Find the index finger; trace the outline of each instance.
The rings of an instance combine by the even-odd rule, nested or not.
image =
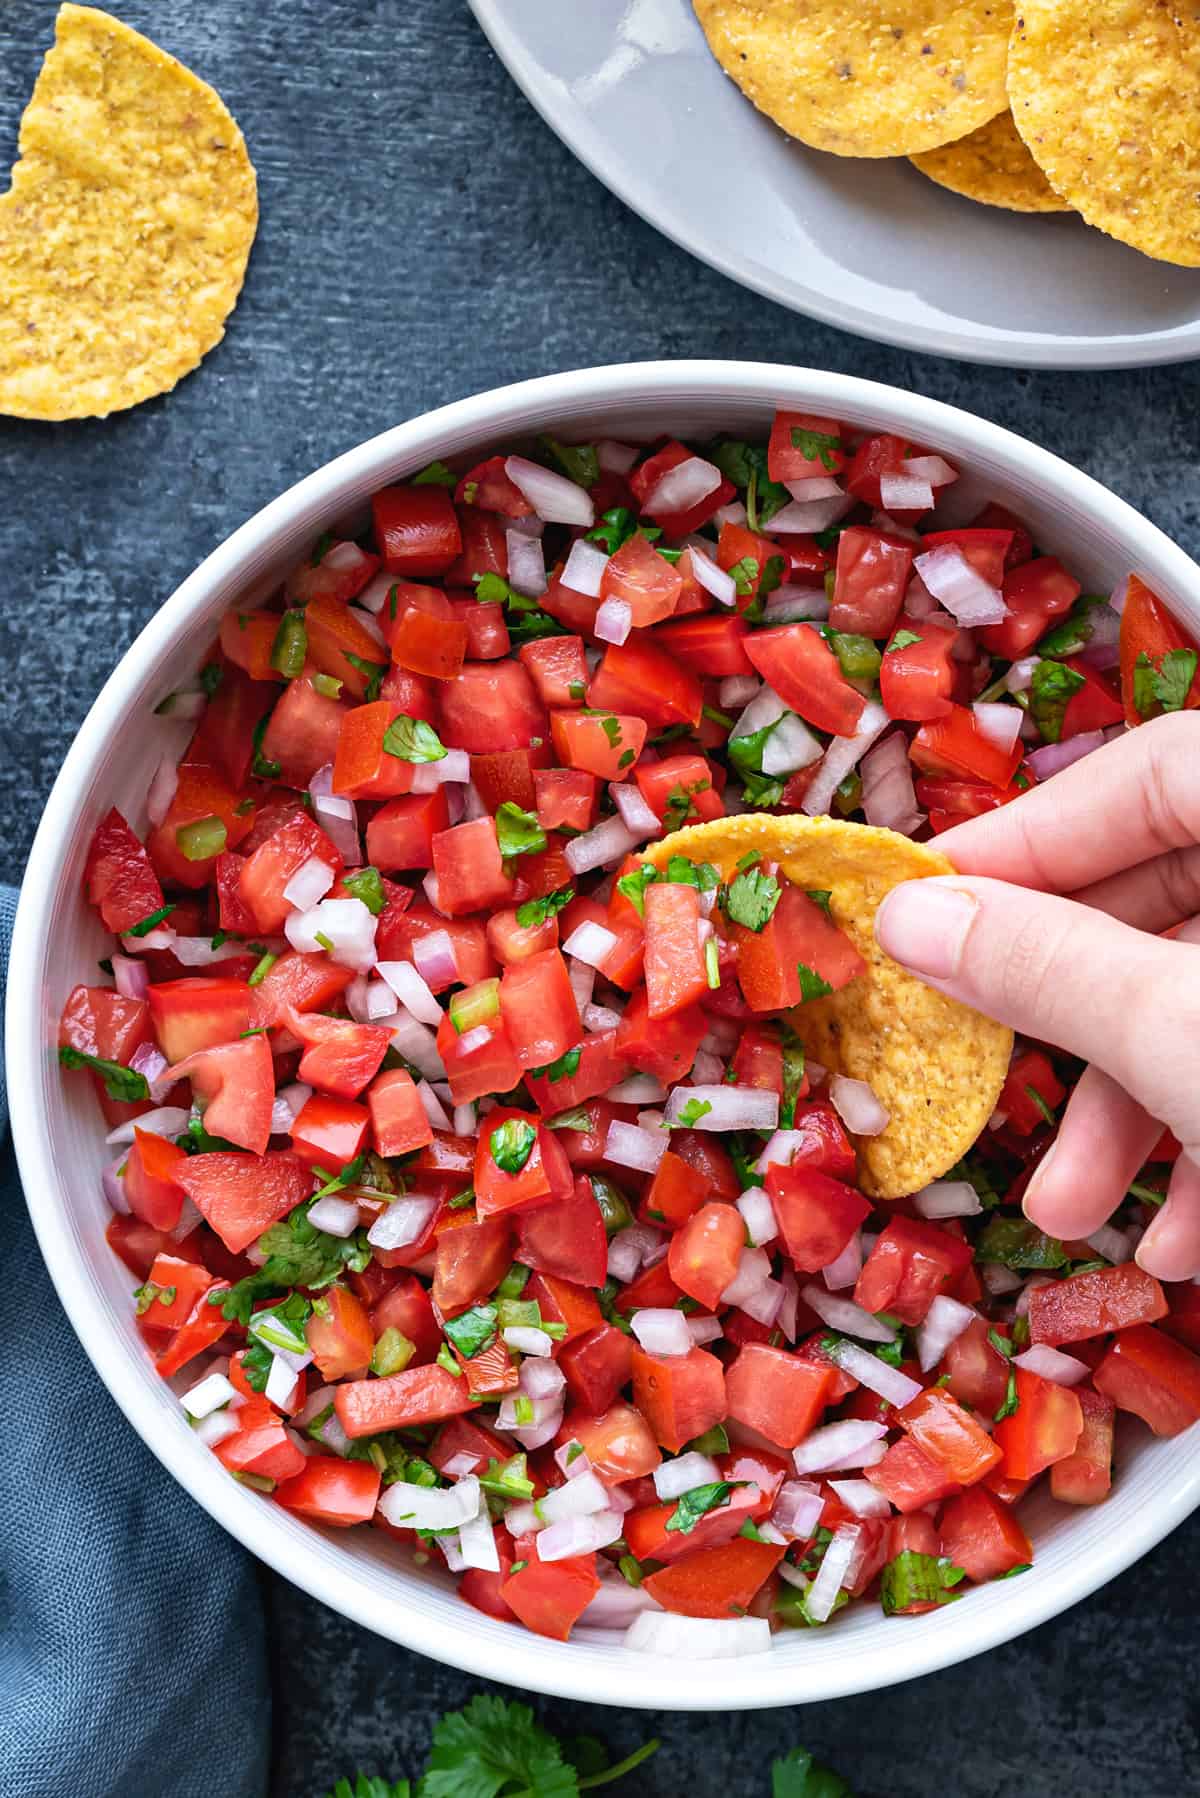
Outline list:
[[[940,835],[936,843],[960,872],[989,876],[1040,890],[1067,893],[1169,851],[1200,842],[1200,785],[1194,773],[1200,757],[1200,712],[1170,714],[1134,730],[1078,762],[1019,799]]]

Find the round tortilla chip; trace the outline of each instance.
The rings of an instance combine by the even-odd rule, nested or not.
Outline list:
[[[68,3],[58,13],[56,41],[43,63],[22,123],[11,187],[0,202],[0,413],[46,421],[105,415],[171,389],[224,335],[224,322],[239,295],[257,223],[256,179],[241,132],[214,90],[144,37],[102,12]]]
[[[1013,1041],[1012,1031],[929,987],[885,955],[874,938],[874,916],[885,895],[900,882],[955,872],[950,862],[935,850],[888,830],[829,818],[748,814],[688,827],[646,847],[645,858],[661,869],[672,854],[713,863],[726,876],[751,848],[774,861],[793,884],[830,893],[829,912],[868,964],[865,972],[839,991],[795,1009],[789,1018],[812,1058],[832,1070],[868,1082],[889,1114],[889,1124],[877,1137],[856,1137],[862,1190],[876,1198],[896,1198],[915,1192],[946,1173],[971,1148],[993,1113],[1008,1070]]]
[[[1010,0],[798,0],[692,0],[714,57],[750,100],[793,136],[812,147],[843,156],[884,157],[918,153],[961,138],[1006,108],[1005,66],[1012,16]]]
[[[958,194],[989,205],[1027,213],[1069,212],[1070,206],[1049,183],[1018,132],[1008,110],[959,141],[912,157],[913,165],[934,182]]]
[[[1200,11],[1193,0],[1179,7],[1160,0],[1034,0],[1022,8],[1014,26],[1008,73],[1009,96],[1016,128],[1053,185],[1088,223],[1156,259],[1184,266],[1200,266]]]

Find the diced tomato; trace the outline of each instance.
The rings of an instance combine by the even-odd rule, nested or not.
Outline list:
[[[568,708],[581,706],[584,702],[584,693],[589,676],[582,636],[567,635],[534,640],[521,646],[518,652],[520,660],[528,670],[542,703],[548,708]]]
[[[488,1116],[480,1132],[476,1150],[474,1183],[480,1217],[485,1217],[544,1202],[551,1194],[551,1183],[543,1152],[544,1134],[536,1117],[511,1108],[497,1107]],[[496,1157],[504,1156],[505,1131],[531,1132],[531,1141],[521,1166],[514,1171],[507,1171]]]
[[[867,701],[846,681],[831,647],[812,626],[801,622],[753,632],[746,642],[747,653],[754,666],[790,709],[821,731],[852,737]]]
[[[1027,1136],[1045,1124],[1047,1110],[1053,1112],[1063,1102],[1066,1092],[1047,1056],[1041,1050],[1027,1050],[1017,1056],[1011,1064],[998,1101],[998,1109],[1004,1112],[1010,1127],[1022,1136]]]
[[[1168,1314],[1168,1302],[1159,1281],[1131,1262],[1073,1275],[1029,1292],[1029,1322],[1032,1341],[1055,1345],[1078,1342],[1137,1325],[1154,1323]]]
[[[641,718],[628,714],[591,715],[575,711],[553,711],[550,723],[555,752],[565,765],[603,780],[620,780],[624,771],[637,761],[645,742],[647,726]]]
[[[686,1533],[669,1527],[678,1510],[678,1500],[643,1505],[625,1514],[625,1538],[630,1551],[639,1559],[671,1564],[688,1561],[696,1555],[738,1538],[747,1521],[753,1521],[760,1510],[760,1494],[756,1484],[737,1485],[721,1504],[701,1517]]]
[[[630,1380],[632,1373],[632,1345],[630,1337],[610,1324],[602,1323],[594,1329],[565,1343],[556,1358],[567,1382],[567,1390],[574,1405],[594,1416],[607,1411]]]
[[[526,1284],[522,1297],[538,1304],[541,1316],[548,1322],[562,1325],[565,1333],[562,1339],[565,1344],[597,1328],[604,1320],[593,1291],[546,1272],[535,1272]]]
[[[297,1474],[277,1485],[272,1497],[285,1509],[330,1527],[347,1527],[371,1521],[378,1500],[381,1478],[379,1471],[370,1461],[348,1461],[339,1456],[309,1456]]]
[[[684,537],[699,529],[721,507],[733,499],[736,490],[731,482],[725,478],[701,500],[681,512],[664,513],[659,506],[651,512],[650,507],[656,505],[655,494],[665,475],[672,469],[692,459],[694,453],[676,440],[671,440],[662,448],[636,466],[628,475],[628,484],[643,511],[647,511],[662,528],[666,537],[673,540]]]
[[[263,759],[278,764],[278,779],[298,789],[306,788],[314,773],[334,759],[342,730],[349,719],[357,715],[336,698],[318,691],[309,677],[300,677],[288,683],[272,712],[262,739],[261,752]]]
[[[672,1279],[682,1291],[698,1301],[708,1311],[717,1311],[723,1293],[735,1277],[741,1251],[745,1244],[745,1226],[739,1211],[725,1204],[713,1202],[701,1207],[672,1238],[668,1254],[668,1267]]]
[[[895,1216],[878,1237],[862,1269],[854,1293],[855,1301],[873,1313],[887,1311],[913,1327],[922,1322],[933,1300],[971,1261],[971,1245],[940,1227],[924,1220]]]
[[[1066,658],[1064,665],[1084,683],[1070,695],[1064,709],[1060,732],[1061,741],[1066,741],[1075,736],[1106,729],[1123,722],[1123,704],[1111,678],[1091,668],[1079,658]]]
[[[947,1500],[940,1522],[940,1551],[955,1566],[962,1567],[970,1579],[978,1583],[1000,1577],[1016,1568],[1030,1564],[1033,1558],[1032,1545],[1009,1506],[983,1486],[976,1486]]]
[[[655,1020],[669,1017],[695,1004],[708,990],[705,954],[699,935],[700,915],[699,893],[693,886],[672,882],[656,882],[645,891],[645,978],[649,1016]]]
[[[658,1444],[676,1453],[686,1444],[724,1420],[727,1412],[723,1366],[715,1356],[697,1346],[685,1356],[668,1357],[650,1354],[638,1345],[631,1350],[634,1403],[650,1427]]]
[[[598,782],[594,775],[585,771],[566,768],[537,770],[534,776],[535,804],[539,822],[545,830],[568,829],[576,832],[589,830],[596,820],[598,805]]]
[[[227,1042],[194,1053],[171,1069],[176,1078],[190,1078],[194,1097],[204,1107],[205,1129],[211,1134],[261,1156],[270,1142],[275,1089],[274,1070],[269,1044],[263,1034],[255,1034],[241,1041]]]
[[[161,885],[142,843],[119,812],[113,807],[97,827],[89,848],[85,870],[87,898],[98,909],[105,928],[118,936],[163,908],[164,901]]]
[[[306,1324],[306,1338],[322,1379],[327,1383],[364,1376],[370,1362],[375,1340],[368,1311],[360,1299],[349,1289],[335,1284],[322,1292],[319,1306]]]
[[[1060,1502],[1079,1504],[1099,1503],[1107,1497],[1111,1486],[1115,1409],[1111,1399],[1083,1385],[1074,1389],[1082,1410],[1083,1428],[1073,1452],[1050,1467],[1050,1489],[1053,1497]]]
[[[698,1005],[676,1013],[665,1019],[653,1020],[649,1017],[648,1002],[644,988],[638,988],[626,1008],[616,1035],[616,1050],[629,1064],[666,1082],[681,1079],[690,1068],[700,1044],[708,1029],[707,1019]]]
[[[851,1237],[870,1212],[870,1204],[856,1190],[804,1163],[788,1165],[772,1164],[767,1167],[766,1184],[787,1252],[797,1270],[811,1274],[831,1264],[848,1244]]]
[[[706,1181],[678,1155],[668,1150],[663,1156],[648,1188],[640,1215],[646,1220],[675,1230],[685,1223],[703,1204],[711,1189]]]
[[[629,606],[632,626],[642,628],[659,622],[673,613],[681,592],[682,578],[677,568],[660,556],[646,537],[635,531],[609,559],[602,572],[600,590],[601,603],[616,600]]]
[[[287,1018],[288,1029],[306,1045],[299,1067],[300,1080],[325,1092],[347,1099],[356,1098],[377,1073],[389,1046],[391,1033],[384,1027],[328,1017],[315,1013],[302,1014],[294,1011]]]
[[[124,1191],[132,1214],[157,1230],[170,1231],[178,1224],[181,1216],[184,1192],[176,1177],[180,1166],[188,1160],[186,1152],[168,1139],[138,1129],[135,1124],[133,1142],[121,1173]]]
[[[840,475],[846,464],[846,455],[841,447],[842,427],[838,421],[801,412],[780,409],[775,414],[768,444],[767,459],[768,474],[771,480],[782,483]]]
[[[1182,1344],[1148,1325],[1137,1325],[1118,1334],[1092,1376],[1097,1390],[1113,1401],[1117,1408],[1140,1416],[1157,1436],[1174,1436],[1200,1419],[1200,1359]]]
[[[450,601],[453,620],[467,630],[465,654],[470,660],[479,661],[499,659],[508,655],[511,648],[511,640],[502,604],[495,602],[479,602],[473,594],[460,598],[452,596]]]
[[[967,1409],[947,1390],[932,1386],[897,1412],[895,1420],[928,1457],[943,1466],[949,1477],[958,1485],[969,1486],[981,1479],[1001,1459],[1001,1451]]]
[[[1137,574],[1130,574],[1125,605],[1121,619],[1119,655],[1121,688],[1126,723],[1136,725],[1161,712],[1161,704],[1151,685],[1148,692],[1138,693],[1136,680],[1139,671],[1162,673],[1164,656],[1176,650],[1200,654],[1198,642],[1182,629],[1164,603]],[[1200,666],[1197,662],[1184,701],[1184,710],[1200,706]],[[1140,710],[1137,701],[1140,696],[1144,710]]]
[[[359,706],[347,711],[341,722],[334,753],[332,784],[334,793],[354,799],[383,799],[411,792],[415,769],[413,764],[387,752],[384,746],[387,734],[395,720],[405,715],[401,706],[393,701],[381,699],[371,704]]]
[[[294,1154],[273,1151],[263,1155],[222,1151],[192,1155],[174,1176],[231,1253],[241,1254],[272,1224],[288,1214],[313,1192],[312,1171]]]
[[[378,1075],[367,1094],[373,1140],[378,1153],[386,1157],[405,1155],[433,1141],[433,1129],[411,1075],[405,1069],[393,1069]]]
[[[254,995],[245,981],[215,976],[196,976],[151,984],[147,995],[158,1041],[169,1062],[177,1063],[202,1050],[237,1039],[249,1027]]]
[[[526,1070],[526,1086],[539,1110],[546,1116],[575,1109],[602,1093],[606,1093],[628,1073],[630,1063],[616,1051],[617,1029],[612,1029],[585,1036],[579,1045],[579,1061],[574,1074],[563,1073],[558,1079],[551,1079],[549,1073],[538,1077]],[[576,1131],[568,1132],[568,1152],[575,1147]]]
[[[285,677],[274,668],[272,661],[274,645],[280,622],[279,614],[258,611],[249,613],[235,610],[223,615],[219,629],[219,640],[222,653],[233,664],[257,682],[281,682]]]
[[[745,1616],[753,1599],[783,1556],[784,1548],[771,1543],[738,1539],[690,1555],[679,1563],[649,1575],[643,1583],[646,1590],[665,1610],[692,1617],[719,1618]]]
[[[461,672],[468,646],[468,625],[451,617],[436,617],[414,604],[402,612],[392,633],[391,648],[393,661],[414,673],[443,682],[452,682]]]
[[[941,1462],[933,1459],[911,1438],[907,1436],[891,1444],[882,1460],[864,1470],[864,1477],[903,1514],[915,1512],[956,1492],[958,1487]]]
[[[493,1292],[508,1269],[512,1259],[513,1236],[510,1223],[503,1217],[479,1218],[472,1209],[450,1212],[443,1221],[437,1236],[436,1258],[432,1292],[433,1302],[443,1317],[457,1315]]]
[[[515,1222],[517,1237],[517,1259],[528,1266],[581,1286],[601,1287],[606,1279],[607,1241],[604,1222],[589,1179],[581,1177],[574,1180],[570,1194],[516,1213]]]
[[[1162,1324],[1163,1331],[1193,1350],[1200,1350],[1200,1287],[1189,1281],[1188,1283],[1172,1283],[1168,1291],[1169,1314]]]
[[[610,644],[586,691],[588,707],[638,717],[654,729],[682,723],[694,726],[700,722],[703,698],[700,680],[646,633],[632,633],[622,645]]]
[[[857,1168],[857,1157],[840,1118],[827,1101],[811,1099],[796,1106],[792,1128],[800,1138],[793,1151],[791,1161],[793,1167],[805,1166],[840,1180],[854,1179]]]
[[[737,977],[748,1005],[755,1011],[773,1011],[795,1005],[822,992],[840,990],[863,971],[866,965],[852,943],[827,913],[804,890],[785,881],[771,918],[757,934],[739,923],[732,926],[731,935],[737,947]]]
[[[981,644],[991,653],[1012,662],[1025,656],[1050,626],[1052,620],[1068,612],[1081,592],[1080,584],[1055,557],[1040,557],[1010,568],[1003,581],[1002,594],[1010,615],[999,624],[985,627],[979,633]]]
[[[302,1472],[307,1464],[305,1454],[286,1432],[282,1422],[265,1400],[248,1400],[238,1414],[239,1430],[219,1441],[214,1451],[221,1462],[232,1472],[245,1472],[284,1483]]]
[[[433,485],[387,487],[374,495],[372,505],[376,542],[387,571],[408,577],[444,574],[464,549],[462,536],[450,496],[446,490]]]
[[[1004,751],[985,735],[974,713],[961,705],[952,705],[948,714],[921,725],[910,746],[910,757],[915,766],[927,773],[984,781],[995,787],[1004,788],[1012,781],[1022,757],[1022,746],[1018,741],[1010,751]]]
[[[754,667],[746,651],[749,628],[738,613],[729,612],[708,614],[674,620],[655,629],[651,640],[675,658],[686,668],[702,677],[713,678],[752,674]]]
[[[294,1153],[310,1166],[322,1168],[329,1174],[338,1173],[362,1152],[370,1122],[370,1114],[364,1106],[347,1100],[315,1093],[307,1100],[294,1120],[291,1132]]]
[[[549,948],[506,966],[500,984],[501,1015],[517,1061],[523,1069],[539,1069],[557,1061],[580,1042],[582,1026],[564,958],[557,948]]]
[[[548,730],[546,711],[522,662],[508,661],[465,662],[456,681],[444,685],[439,693],[442,739],[447,746],[481,753],[528,747],[535,736],[546,737]]]
[[[523,1539],[528,1554],[519,1554],[512,1564],[520,1569],[503,1580],[500,1590],[503,1600],[525,1626],[534,1632],[554,1640],[566,1642],[573,1627],[599,1589],[600,1582],[595,1570],[595,1555],[577,1556],[550,1562],[538,1560],[534,1538]]]
[[[726,1397],[729,1417],[783,1448],[795,1448],[809,1434],[829,1401],[830,1368],[796,1356],[789,1351],[765,1345],[747,1344],[726,1370]]]
[[[927,620],[900,615],[891,642],[885,647],[880,668],[880,695],[885,709],[893,719],[923,722],[947,717],[952,709],[956,665],[951,657],[957,633]]]
[[[645,1419],[634,1406],[620,1402],[598,1416],[571,1415],[566,1418],[560,1433],[562,1441],[578,1440],[587,1456],[591,1466],[605,1483],[616,1484],[648,1475],[661,1463],[662,1455]]]
[[[1017,1479],[1030,1479],[1075,1451],[1083,1426],[1083,1417],[1079,1399],[1073,1391],[1018,1367],[1013,1370],[1017,1410],[995,1425],[993,1442],[1004,1454],[1004,1472]]]
[[[449,814],[445,789],[439,786],[433,793],[412,795],[395,799],[381,807],[367,822],[367,849],[370,862],[382,871],[431,869],[434,864],[433,846],[436,837],[449,830]]]
[[[253,1026],[271,1028],[282,1024],[290,1009],[303,1012],[321,1009],[331,1004],[353,979],[352,971],[331,961],[326,954],[306,954],[285,951],[251,992],[253,1007],[250,1022]]]
[[[275,681],[253,681],[237,666],[228,664],[222,667],[219,685],[210,699],[186,753],[188,762],[214,766],[232,788],[241,789],[249,777],[255,749],[255,732],[279,696]]]
[[[490,816],[465,822],[437,834],[433,840],[433,864],[437,885],[439,907],[451,917],[507,902],[512,892],[512,876],[506,872],[500,851],[495,820]]]
[[[835,585],[828,619],[832,629],[880,638],[888,636],[895,626],[912,568],[914,545],[909,541],[864,526],[850,526],[838,538]]]
[[[499,513],[506,518],[515,519],[531,516],[532,507],[506,472],[506,456],[495,455],[476,465],[460,478],[455,491],[455,504],[478,507],[482,510]]]
[[[158,1289],[146,1316],[159,1329],[178,1329],[188,1321],[199,1299],[208,1292],[214,1283],[212,1277],[203,1266],[170,1253],[159,1252],[155,1257],[147,1277],[147,1284]]]
[[[989,1342],[989,1325],[985,1317],[976,1317],[945,1351],[939,1366],[947,1377],[947,1388],[959,1401],[972,1406],[977,1411],[991,1417],[1003,1405],[1008,1381],[1008,1360]]]
[[[715,770],[704,756],[693,754],[681,754],[638,766],[634,777],[643,798],[667,828],[677,828],[684,822],[709,820],[724,815],[724,804],[715,782]]]
[[[535,759],[543,751],[530,749],[516,749],[472,755],[471,760],[471,777],[483,803],[489,811],[496,812],[504,802],[511,802],[526,810],[532,810],[535,803],[534,773]]]
[[[347,1435],[353,1439],[387,1430],[417,1427],[475,1408],[475,1402],[469,1396],[467,1380],[436,1365],[410,1368],[388,1377],[345,1381],[337,1386],[334,1397],[335,1411]]]
[[[241,875],[240,895],[256,918],[260,930],[266,933],[279,931],[293,906],[283,895],[291,879],[307,861],[314,857],[330,868],[335,877],[342,872],[342,858],[329,838],[312,820],[304,819],[285,825],[247,856]]]
[[[487,1031],[487,1039],[464,1051],[462,1043],[476,1036],[476,1030],[461,1038],[447,1013],[437,1029],[436,1046],[445,1067],[455,1105],[471,1102],[482,1096],[511,1091],[521,1080],[522,1071],[502,1020],[498,1017],[477,1029]]]

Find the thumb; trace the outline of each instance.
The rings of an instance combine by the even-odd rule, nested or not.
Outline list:
[[[1171,1126],[1190,1150],[1200,1143],[1200,1123],[1195,1116],[1195,1046],[1200,1037],[1200,946],[1142,933],[1078,902],[981,877],[950,876],[903,883],[887,895],[875,918],[876,937],[885,952],[933,986],[1030,1037],[1048,1042],[1101,1067],[1157,1118]]]

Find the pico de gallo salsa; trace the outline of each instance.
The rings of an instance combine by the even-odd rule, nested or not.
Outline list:
[[[1047,1238],[1019,1210],[1079,1066],[1037,1043],[1019,1043],[992,1123],[960,1165],[909,1198],[874,1204],[857,1189],[853,1138],[881,1128],[871,1089],[804,1060],[803,1006],[857,978],[862,963],[818,892],[793,887],[759,854],[727,873],[680,856],[655,869],[645,847],[683,824],[743,811],[856,817],[922,838],[1002,804],[1142,719],[1200,703],[1196,644],[1135,575],[1121,594],[1092,594],[1003,507],[948,527],[957,469],[916,444],[781,410],[766,442],[534,444],[454,470],[438,462],[376,494],[361,540],[322,538],[266,606],[226,614],[195,683],[158,707],[184,734],[149,779],[144,837],[111,810],[90,844],[85,893],[115,941],[100,978],[71,992],[61,1019],[60,1059],[92,1081],[109,1126],[109,1242],[132,1273],[139,1331],[203,1443],[264,1501],[328,1527],[373,1527],[455,1574],[470,1605],[558,1640],[582,1620],[651,1653],[753,1653],[779,1628],[824,1626],[850,1599],[870,1597],[889,1615],[930,1611],[1033,1560],[1018,1501],[1040,1479],[1061,1502],[1092,1505],[1108,1493],[1117,1410],[1172,1436],[1200,1418],[1200,1287],[1164,1287],[1131,1259],[1179,1147],[1165,1136],[1112,1221],[1084,1243]]]

